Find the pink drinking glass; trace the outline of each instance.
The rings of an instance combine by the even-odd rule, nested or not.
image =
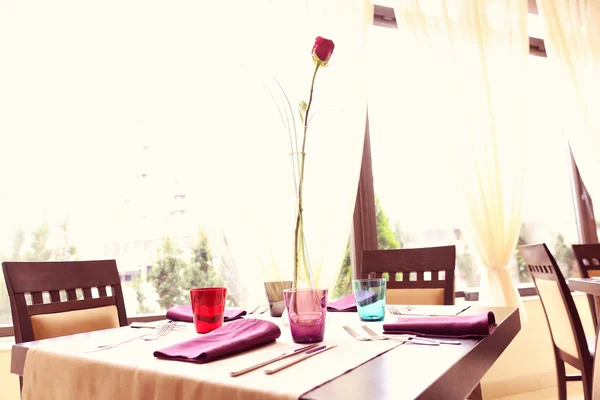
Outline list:
[[[222,326],[223,322],[226,296],[226,288],[221,287],[215,288],[199,288],[190,290],[190,295],[195,328],[198,333],[206,333],[214,330]]]
[[[327,289],[287,289],[283,291],[285,302],[287,308],[291,332],[294,342],[299,343],[311,343],[323,341],[325,328],[327,300]]]

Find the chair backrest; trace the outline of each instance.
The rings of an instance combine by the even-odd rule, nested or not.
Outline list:
[[[92,261],[23,262],[3,262],[2,266],[10,302],[16,343],[31,341],[128,325],[120,279],[115,259]],[[32,299],[28,305],[27,296]],[[108,286],[111,293],[106,292]]]
[[[574,255],[577,261],[580,274],[582,278],[600,277],[600,244],[574,244],[572,247]]]
[[[579,273],[582,278],[600,277],[600,244],[581,244],[577,245],[572,245],[573,252],[577,262]],[[588,294],[587,296],[591,311],[594,326],[598,326],[598,322],[597,313],[594,296]]]
[[[383,250],[362,250],[362,268],[360,276],[364,279],[372,277],[381,278],[383,274],[388,273],[387,292],[387,302],[392,304],[454,305],[455,245],[438,247]]]
[[[559,354],[561,359],[578,368],[589,377],[592,370],[592,361],[587,344],[581,320],[567,284],[557,263],[545,244],[536,244],[532,245],[524,245],[517,247],[526,263],[533,279],[546,316],[555,350]]]

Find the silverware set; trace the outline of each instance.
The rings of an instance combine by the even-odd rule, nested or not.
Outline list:
[[[366,325],[362,325],[362,329],[366,332],[368,336],[364,336],[356,332],[346,325],[344,325],[343,329],[357,340],[362,341],[387,340],[392,340],[399,341],[403,343],[417,344],[421,345],[438,346],[441,344],[460,345],[461,343],[457,341],[437,340],[430,339],[419,337],[415,335],[400,335],[388,336],[380,335],[375,332]]]
[[[85,352],[87,353],[105,350],[119,346],[123,344],[131,342],[138,339],[146,341],[152,341],[164,336],[171,332],[176,326],[177,322],[173,321],[169,321],[161,326],[154,332],[145,334],[138,336],[122,341],[114,343],[109,344],[99,345],[94,349]]]
[[[276,373],[280,371],[316,355],[336,347],[335,345],[330,345],[312,344],[307,346],[301,347],[289,352],[284,353],[278,356],[253,365],[238,371],[230,372],[230,376],[236,377],[255,370],[265,366],[291,357],[300,356],[286,363],[273,368],[264,370],[263,372],[268,375]]]

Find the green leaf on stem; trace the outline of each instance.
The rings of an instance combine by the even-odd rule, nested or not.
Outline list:
[[[298,108],[301,120],[304,125],[305,119],[305,115],[308,107],[306,102],[305,101],[301,101],[298,106]]]

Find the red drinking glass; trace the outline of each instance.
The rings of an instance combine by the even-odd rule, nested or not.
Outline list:
[[[199,288],[190,290],[191,303],[195,328],[198,333],[207,333],[216,329],[222,326],[224,318],[224,314],[226,295],[226,288],[221,287],[215,288]]]

